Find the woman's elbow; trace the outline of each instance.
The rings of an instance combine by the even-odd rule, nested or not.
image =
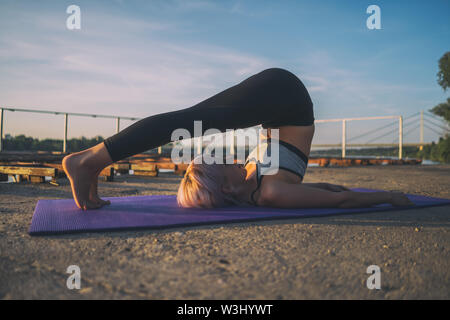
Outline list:
[[[259,195],[256,201],[259,206],[272,206],[276,205],[276,202],[279,197],[278,193],[275,187],[271,185],[267,185],[263,187],[265,188],[261,188]]]

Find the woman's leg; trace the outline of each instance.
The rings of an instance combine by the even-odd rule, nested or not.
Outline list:
[[[315,125],[313,124],[309,126],[283,126],[279,128],[279,139],[289,143],[295,146],[301,151],[309,158],[312,142],[313,137],[315,132]]]
[[[148,117],[139,121],[105,140],[105,145],[111,155],[111,159],[115,162],[124,158],[165,144],[171,141],[171,135],[174,130],[179,128],[188,129],[192,137],[194,133],[194,121],[202,121],[202,131],[213,128],[223,131],[230,129],[247,128],[255,125],[272,126],[291,125],[306,126],[311,125],[314,121],[311,99],[302,82],[292,73],[283,69],[271,68],[263,71],[248,78],[240,83],[221,92],[189,108]]]
[[[301,81],[293,74],[286,70],[278,68],[271,68],[254,75],[239,83],[199,103],[192,107],[177,111],[160,114],[148,117],[139,121],[107,139],[97,146],[69,156],[63,160],[63,165],[71,183],[75,201],[80,208],[95,208],[100,207],[90,198],[89,190],[94,182],[95,172],[114,162],[118,161],[130,156],[165,144],[171,141],[172,132],[178,128],[186,129],[194,136],[194,121],[202,121],[202,131],[215,128],[223,132],[227,129],[245,128],[260,124],[266,127],[285,126],[289,125],[298,126],[310,126],[314,121],[312,104],[309,94]]]

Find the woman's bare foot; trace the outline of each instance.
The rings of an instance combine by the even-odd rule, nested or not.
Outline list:
[[[79,153],[74,153],[76,154],[71,154],[65,157],[62,162],[63,168],[71,184],[72,191],[76,204],[79,208],[84,210],[100,208],[99,204],[91,200],[90,199],[90,192],[91,186],[95,181],[95,171],[92,171],[88,168],[82,164],[83,154]]]
[[[105,200],[101,199],[98,195],[98,177],[101,171],[100,169],[96,174],[96,175],[90,189],[89,199],[94,202],[101,205],[101,206],[108,205],[111,203],[109,200]]]
[[[107,201],[102,200],[98,197],[97,190],[97,181],[98,175],[104,167],[112,163],[112,161],[106,148],[103,143],[99,144],[86,150],[68,155],[63,159],[62,164],[64,170],[71,184],[72,193],[77,206],[83,210],[96,209],[101,207],[103,202],[107,203]]]

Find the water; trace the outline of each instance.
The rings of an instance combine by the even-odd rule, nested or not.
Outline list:
[[[432,160],[427,160],[423,159],[421,164],[424,165],[436,165],[440,164],[439,162],[431,161]]]

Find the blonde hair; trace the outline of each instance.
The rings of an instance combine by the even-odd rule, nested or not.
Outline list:
[[[246,205],[230,195],[226,194],[222,191],[222,185],[225,181],[224,168],[225,165],[221,164],[196,164],[193,160],[188,167],[178,189],[177,200],[178,205],[182,207],[207,208],[222,207],[233,205]]]

